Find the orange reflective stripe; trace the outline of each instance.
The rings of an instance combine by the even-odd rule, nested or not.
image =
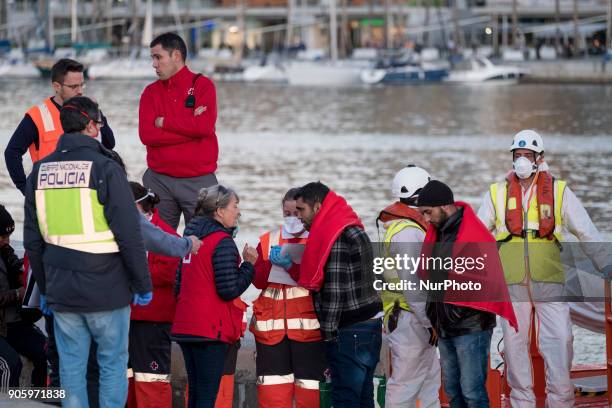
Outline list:
[[[33,143],[29,148],[29,150],[32,161],[34,163],[44,158],[55,151],[60,136],[64,133],[60,120],[60,113],[50,97],[40,104],[31,107],[27,112],[37,128],[38,132],[39,145],[38,150]]]
[[[269,258],[270,238],[271,232],[267,232],[260,237],[260,241],[263,259],[268,262]]]

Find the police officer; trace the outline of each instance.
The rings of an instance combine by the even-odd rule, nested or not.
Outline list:
[[[130,302],[146,306],[152,299],[152,287],[140,227],[139,217],[125,173],[96,139],[103,123],[97,104],[87,97],[74,97],[63,105],[60,115],[61,124],[66,133],[60,138],[56,151],[35,164],[27,181],[24,230],[24,245],[30,257],[32,270],[41,291],[41,308],[44,313],[53,313],[56,340],[60,358],[60,381],[67,394],[66,405],[70,407],[88,407],[85,374],[91,340],[98,344],[97,357],[100,368],[99,401],[106,406],[124,406],[127,398],[127,379],[125,371],[128,359],[128,339],[130,312]]]

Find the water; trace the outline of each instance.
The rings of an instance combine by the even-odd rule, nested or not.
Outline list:
[[[566,179],[583,203],[598,228],[609,237],[612,233],[612,206],[608,197],[612,191],[612,124],[611,105],[612,87],[594,86],[523,85],[517,86],[431,86],[330,89],[293,88],[289,86],[228,83],[218,85],[219,114],[217,131],[221,153],[217,175],[221,183],[234,187],[240,195],[242,215],[239,243],[255,245],[260,234],[279,223],[281,198],[286,189],[319,179],[347,198],[361,217],[372,237],[376,238],[375,217],[390,200],[390,183],[395,172],[410,162],[425,167],[434,177],[449,183],[458,198],[477,206],[490,183],[501,179],[511,166],[511,157],[507,149],[515,132],[524,128],[535,128],[544,136],[547,160],[555,176]],[[131,179],[139,180],[146,167],[145,151],[137,136],[138,99],[148,81],[89,81],[87,92],[98,100],[115,133],[118,150],[126,161]],[[50,93],[48,81],[12,80],[0,82],[0,145],[2,151],[26,109]],[[575,362],[604,362],[605,345],[601,336],[575,328]],[[3,165],[0,171],[0,202],[5,203],[19,224],[23,219],[22,197],[13,186]],[[20,241],[23,232],[18,228],[14,237]]]

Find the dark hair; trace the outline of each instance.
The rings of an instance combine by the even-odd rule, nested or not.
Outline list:
[[[101,119],[101,115],[97,103],[85,96],[72,97],[64,103],[60,112],[60,122],[65,133],[80,132],[84,130],[90,121],[99,122]]]
[[[126,176],[127,178],[127,169],[125,164],[122,158],[115,150],[107,149],[102,145],[101,146],[101,147],[103,154],[115,161],[122,169]]]
[[[68,72],[84,72],[84,65],[74,60],[65,58],[59,60],[52,66],[51,71],[51,81],[54,82],[63,83],[65,77]]]
[[[183,62],[186,60],[187,54],[187,49],[186,45],[184,41],[180,36],[176,34],[171,32],[167,32],[159,35],[150,43],[150,48],[152,48],[159,44],[170,54],[175,50],[177,50],[180,52]]]
[[[154,208],[160,201],[160,197],[149,189],[147,189],[139,183],[133,181],[129,183],[134,197],[134,201],[141,200],[137,203],[142,206],[143,210],[147,213],[151,212]]]
[[[290,188],[285,194],[281,202],[281,203],[283,206],[286,201],[293,201],[296,199],[295,197],[297,193],[298,193],[300,189],[298,188]]]
[[[328,187],[319,181],[309,183],[298,189],[298,191],[293,198],[297,199],[300,198],[311,207],[313,207],[315,203],[322,203],[330,190]]]

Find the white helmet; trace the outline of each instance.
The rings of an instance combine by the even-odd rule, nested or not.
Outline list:
[[[532,130],[522,130],[515,135],[513,141],[510,151],[517,149],[526,149],[531,150],[539,154],[544,151],[544,146],[542,138],[536,131]]]
[[[407,198],[411,197],[428,183],[432,179],[428,172],[421,168],[413,165],[408,165],[408,166],[399,171],[395,176],[392,183],[392,193],[395,198]]]

